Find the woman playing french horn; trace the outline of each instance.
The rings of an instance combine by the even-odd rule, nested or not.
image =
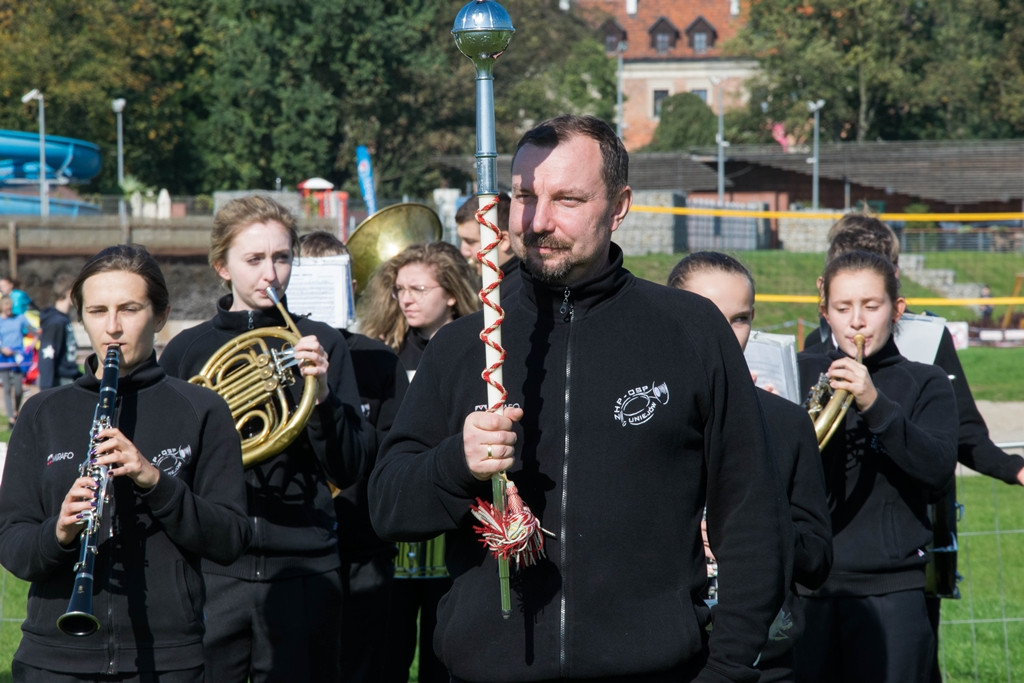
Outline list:
[[[339,658],[339,618],[341,592],[334,509],[328,482],[343,487],[355,481],[375,446],[373,429],[364,429],[357,387],[348,349],[341,334],[327,324],[286,314],[284,295],[299,244],[295,218],[270,197],[250,196],[230,201],[215,215],[209,262],[231,292],[217,301],[217,312],[211,319],[174,337],[159,360],[170,375],[193,379],[220,350],[230,349],[253,330],[269,331],[251,350],[239,349],[238,357],[297,364],[303,379],[292,384],[282,375],[279,385],[295,405],[302,403],[309,377],[316,379],[315,405],[294,440],[287,437],[246,469],[247,509],[254,535],[249,551],[229,566],[204,564],[210,599],[207,605],[207,680],[229,683],[233,681],[335,681]],[[299,332],[291,341],[274,335],[293,326]],[[264,382],[254,369],[251,377],[256,388]],[[243,452],[250,434],[243,428]],[[277,408],[262,406],[265,415]]]
[[[200,560],[229,563],[239,556],[251,537],[244,513],[244,493],[239,444],[228,409],[212,393],[166,375],[155,359],[154,336],[167,320],[169,307],[166,283],[154,259],[141,247],[121,245],[102,250],[85,265],[72,286],[72,300],[96,353],[86,360],[86,374],[73,384],[41,392],[27,401],[10,440],[0,497],[0,561],[11,573],[32,583],[22,640],[12,663],[13,681],[203,681],[203,583]],[[106,490],[90,545],[92,572],[82,596],[92,627],[82,632],[57,626],[69,608],[86,522]],[[116,384],[110,420],[95,428],[100,396]],[[100,482],[84,474],[93,468],[110,475]]]
[[[935,645],[925,606],[925,568],[931,535],[927,506],[930,496],[941,489],[953,475],[956,462],[957,414],[953,391],[946,374],[936,367],[906,360],[895,346],[891,331],[905,309],[892,263],[880,255],[854,250],[835,258],[824,268],[822,288],[822,313],[831,328],[838,350],[829,354],[801,353],[799,359],[802,386],[812,387],[824,371],[833,389],[848,392],[853,400],[845,419],[822,452],[833,532],[834,562],[828,579],[818,590],[802,592],[807,629],[795,649],[797,681],[927,681]],[[863,340],[863,360],[858,362],[858,336]]]

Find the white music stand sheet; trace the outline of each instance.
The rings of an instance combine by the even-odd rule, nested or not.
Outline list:
[[[938,348],[946,322],[945,318],[937,316],[905,313],[896,324],[894,339],[897,347],[902,355],[909,360],[929,364],[934,363]]]
[[[336,328],[349,328],[354,321],[354,294],[352,286],[351,261],[349,254],[324,257],[298,257],[293,263],[290,281],[287,290],[288,308],[293,312],[328,324]]]
[[[763,387],[769,384],[774,386],[776,393],[795,403],[801,403],[803,399],[799,386],[795,336],[752,330],[744,353],[749,369],[757,375],[756,386]]]

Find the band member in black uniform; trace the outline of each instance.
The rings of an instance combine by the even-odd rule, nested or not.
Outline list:
[[[803,407],[767,390],[758,390],[758,395],[783,483],[786,487],[795,544],[791,574],[793,583],[782,610],[773,625],[768,642],[757,665],[760,683],[793,680],[792,648],[803,632],[805,624],[796,591],[796,583],[812,589],[821,585],[827,577],[832,561],[831,526],[819,451],[812,422]],[[755,293],[753,277],[744,265],[728,254],[701,250],[681,260],[673,269],[668,280],[668,285],[704,296],[715,304],[726,318],[742,348],[746,348],[752,329]]]
[[[329,484],[345,487],[360,477],[377,440],[360,415],[360,401],[348,348],[340,333],[325,323],[291,316],[302,336],[292,346],[302,374],[317,379],[316,404],[299,436],[281,451],[246,468],[247,508],[254,540],[242,558],[227,567],[205,563],[210,599],[207,608],[206,663],[209,680],[221,682],[300,681],[336,681],[340,654],[339,619],[341,588],[334,507]],[[215,215],[209,262],[231,292],[218,301],[215,317],[172,338],[159,360],[170,376],[195,377],[213,354],[247,330],[286,326],[287,321],[266,291],[272,287],[283,303],[299,241],[294,216],[270,198],[250,196],[230,201]],[[269,337],[264,340],[271,348],[282,349],[284,340]],[[296,398],[304,390],[301,381],[289,387]]]
[[[371,526],[367,503],[367,477],[363,475],[358,482],[340,491],[334,500],[338,523],[338,543],[342,566],[342,599],[341,622],[342,651],[340,680],[344,682],[380,681],[387,654],[387,618],[395,567],[396,548],[394,543],[380,539]],[[408,374],[394,350],[382,342],[341,328],[352,355],[363,414],[382,440],[388,432],[408,387]],[[322,257],[347,254],[347,247],[336,237],[327,231],[315,231],[303,235],[300,240],[303,256]]]
[[[944,327],[932,361],[951,378],[957,403],[959,423],[957,458],[959,462],[977,472],[1012,485],[1024,485],[1024,457],[1004,451],[992,441],[986,423],[975,401],[951,334]],[[932,556],[934,584],[927,587],[926,599],[933,630],[937,639],[939,631],[942,598],[958,597],[956,562],[956,531],[960,510],[957,506],[955,478],[933,500],[934,548],[942,550]],[[893,264],[899,278],[900,240],[887,224],[868,214],[851,213],[838,220],[830,230],[826,263],[845,252],[861,249],[883,255]],[[805,350],[823,352],[835,348],[830,328],[823,318],[819,328],[810,333],[805,341]],[[932,663],[931,683],[941,683],[941,673],[937,653]]]
[[[251,535],[244,514],[244,492],[239,439],[226,404],[213,392],[167,376],[155,360],[154,337],[168,319],[168,290],[158,265],[142,247],[121,245],[101,251],[86,264],[72,286],[72,298],[96,354],[86,360],[87,373],[73,384],[42,392],[28,399],[11,437],[0,498],[0,561],[11,573],[31,583],[23,636],[12,665],[13,680],[23,682],[122,681],[203,682],[204,585],[200,562],[229,564],[241,554]],[[73,582],[78,585],[76,560],[86,557],[83,528],[95,529],[86,545],[94,548],[91,590],[82,590],[86,605],[91,601],[92,626],[81,636],[57,626],[70,604]],[[116,393],[113,406],[106,404],[112,419],[96,423],[102,376]],[[117,348],[107,376],[100,358]],[[103,511],[93,523],[87,519],[97,510]]]
[[[932,532],[927,513],[928,501],[952,479],[956,463],[957,433],[956,401],[947,375],[936,366],[909,361],[899,354],[892,337],[893,328],[906,308],[892,264],[879,254],[856,250],[837,257],[826,266],[822,282],[822,310],[839,348],[825,355],[805,351],[798,355],[802,387],[814,387],[824,372],[832,389],[846,392],[853,399],[844,421],[822,451],[833,530],[834,562],[828,580],[817,590],[802,591],[807,628],[795,649],[797,681],[927,681],[936,644],[925,605],[925,569]]]

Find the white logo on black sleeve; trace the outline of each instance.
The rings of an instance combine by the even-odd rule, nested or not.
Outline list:
[[[170,476],[175,476],[181,469],[191,458],[192,454],[190,445],[174,447],[162,450],[159,454],[153,461],[153,465]]]
[[[622,397],[616,401],[613,417],[623,426],[630,425],[634,426],[642,424],[651,419],[658,405],[666,405],[669,401],[669,391],[667,383],[663,383],[656,385],[645,385],[631,389]]]

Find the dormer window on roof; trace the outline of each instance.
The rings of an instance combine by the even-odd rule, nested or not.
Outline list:
[[[717,32],[713,26],[702,16],[698,16],[686,29],[684,32],[687,37],[689,46],[696,54],[704,54],[715,45],[717,38]]]
[[[607,53],[617,53],[620,49],[620,45],[625,45],[627,38],[627,33],[615,19],[611,18],[606,21],[602,26],[600,30],[604,38],[605,49]]]
[[[680,33],[676,27],[665,17],[661,17],[649,28],[650,42],[651,47],[656,49],[659,54],[664,54],[675,48],[676,44],[680,37]]]

